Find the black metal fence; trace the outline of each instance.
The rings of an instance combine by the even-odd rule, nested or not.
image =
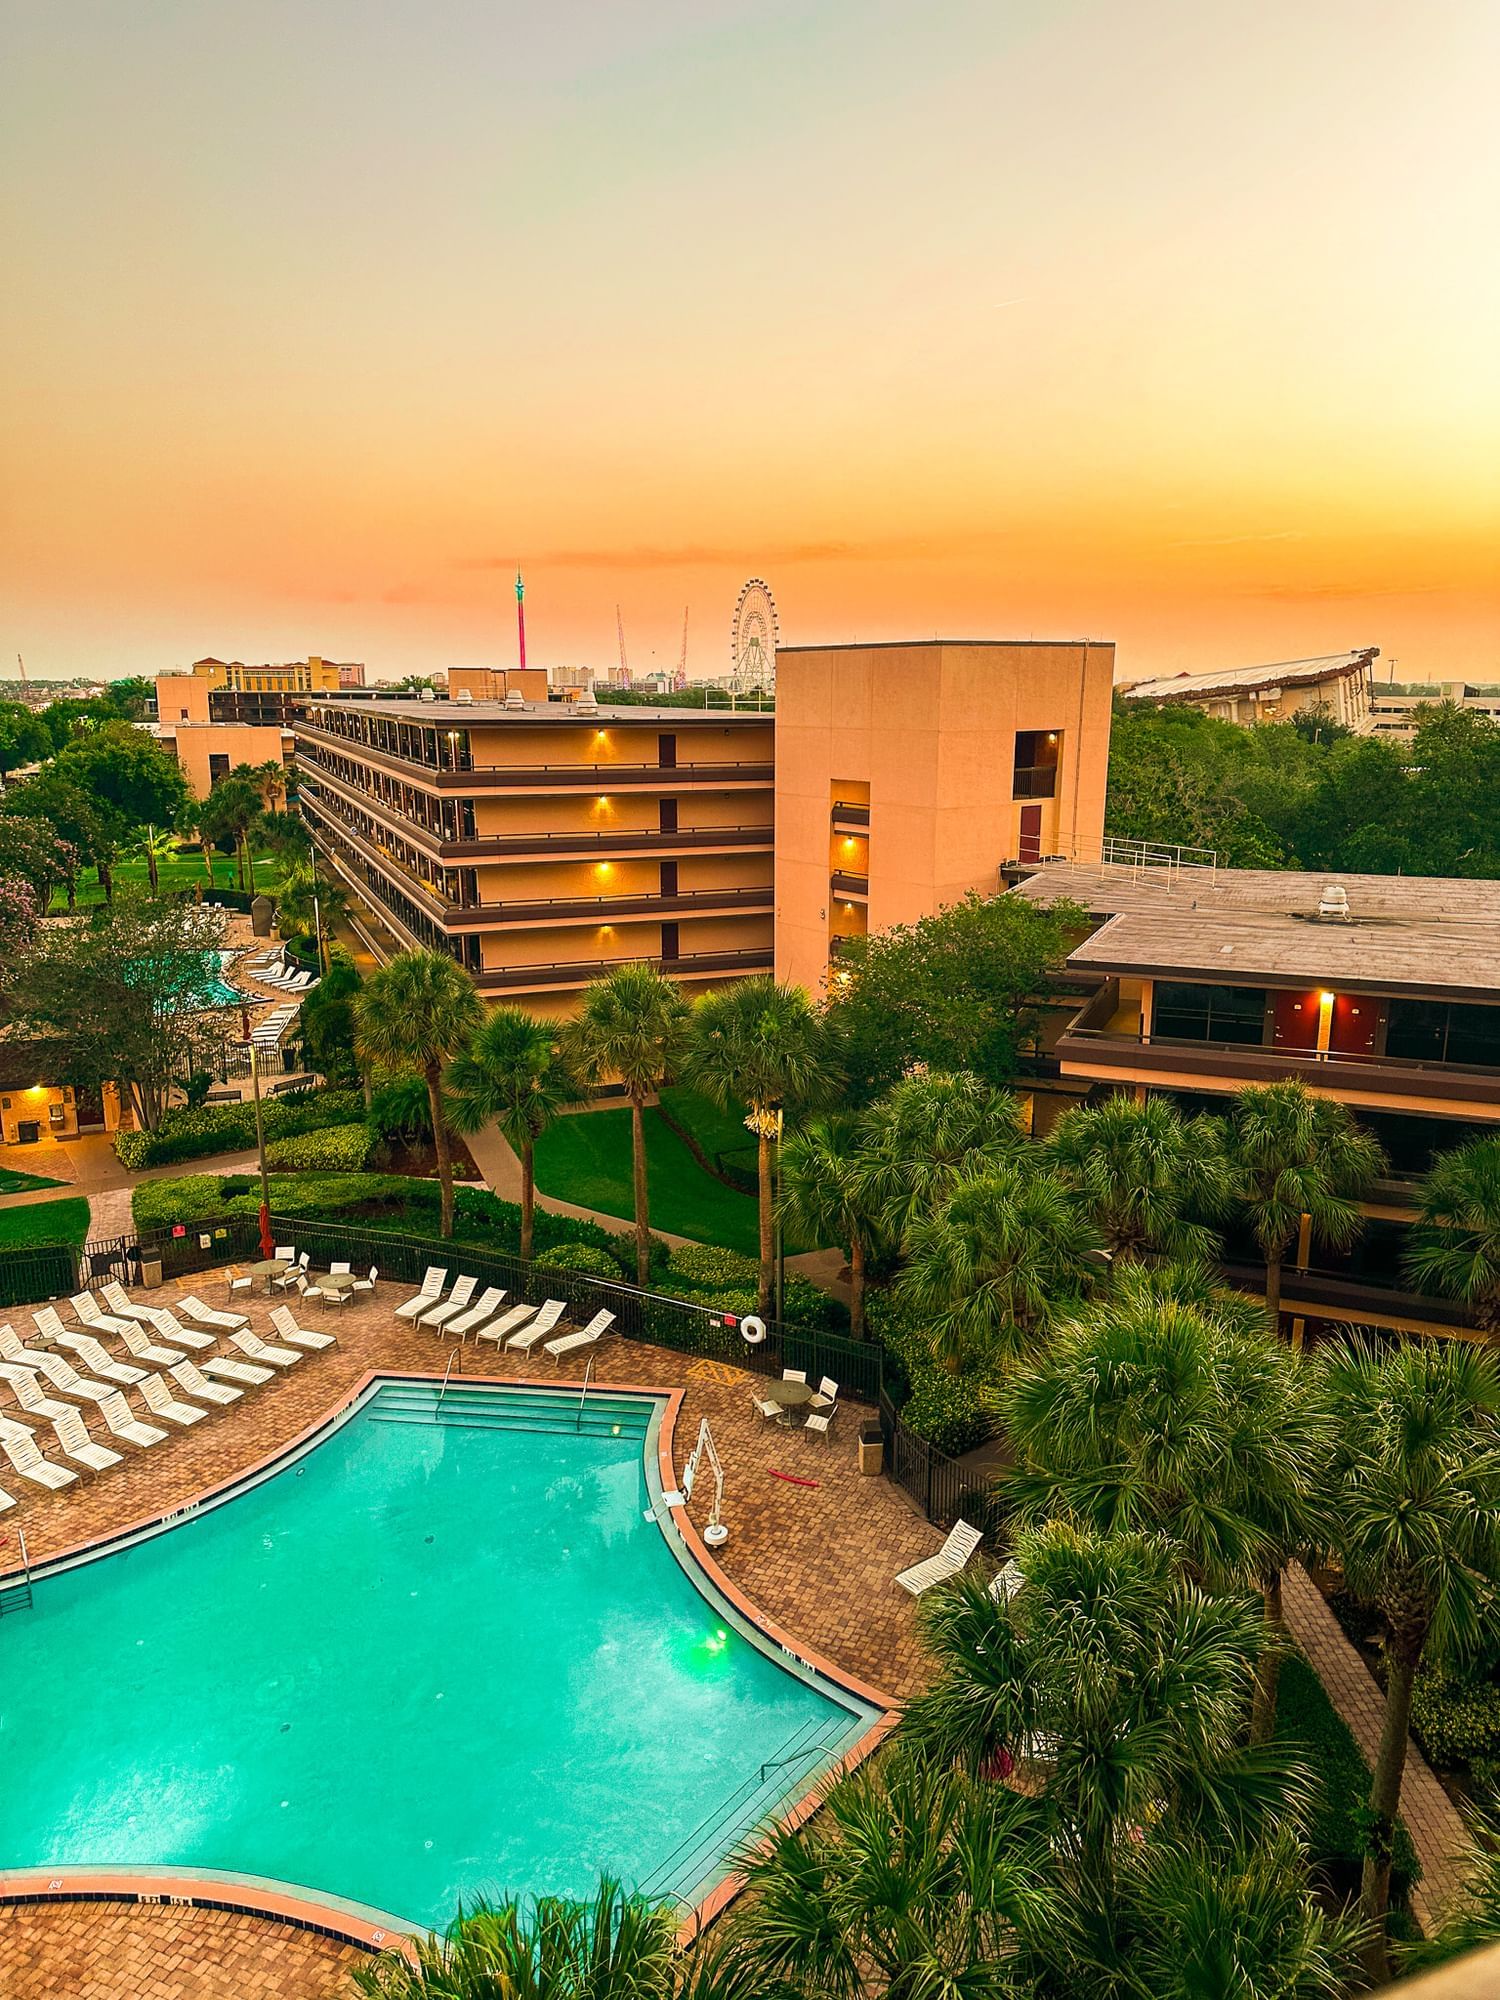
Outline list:
[[[884,1447],[884,1469],[934,1523],[946,1528],[961,1516],[990,1530],[999,1525],[995,1500],[988,1482],[922,1439],[901,1422],[891,1390],[901,1388],[900,1370],[879,1344],[771,1321],[762,1342],[746,1343],[738,1318],[707,1307],[580,1272],[530,1266],[510,1254],[450,1242],[298,1217],[272,1216],[274,1240],[308,1252],[315,1266],[346,1258],[357,1268],[376,1265],[383,1277],[418,1285],[432,1264],[465,1273],[518,1297],[544,1294],[564,1301],[575,1320],[608,1308],[622,1337],[774,1377],[791,1366],[815,1381],[826,1375],[838,1382],[841,1396],[876,1411]],[[259,1255],[259,1224],[253,1216],[186,1225],[164,1236],[103,1238],[85,1244],[0,1252],[0,1305],[40,1303],[113,1278],[129,1286],[141,1284],[145,1267],[159,1263],[163,1280],[173,1281]]]

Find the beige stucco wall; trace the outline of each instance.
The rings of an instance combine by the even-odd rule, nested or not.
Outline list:
[[[838,864],[869,875],[868,926],[871,931],[921,918],[975,890],[994,891],[1000,865],[1019,852],[1020,807],[1042,805],[1041,852],[1097,852],[1102,835],[1114,654],[1112,643],[1041,644],[1006,642],[961,645],[933,642],[901,646],[795,648],[778,652],[776,743],[776,974],[818,991],[824,980],[831,915],[830,866],[846,850],[831,841],[831,803],[869,796],[869,835]],[[1061,740],[1056,797],[1043,802],[1011,798],[1016,732],[1058,730]],[[833,928],[848,929],[858,920],[839,906]]]
[[[258,765],[275,760],[285,764],[291,756],[294,741],[291,732],[272,725],[189,723],[174,723],[161,728],[158,736],[164,747],[172,749],[195,798],[205,798],[210,788],[211,757],[227,756],[230,771],[240,764]]]

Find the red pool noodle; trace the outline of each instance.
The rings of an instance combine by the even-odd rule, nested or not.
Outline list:
[[[770,1476],[802,1488],[818,1489],[821,1483],[817,1480],[803,1478],[787,1474],[774,1469],[770,1469]]]

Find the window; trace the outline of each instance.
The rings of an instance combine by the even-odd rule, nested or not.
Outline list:
[[[1057,773],[1063,734],[1059,731],[1018,731],[1015,737],[1012,797],[1018,799],[1041,799],[1055,797]]]
[[[1222,986],[1161,983],[1156,986],[1152,1026],[1153,1037],[1227,1044],[1262,1044],[1264,1037],[1265,991]]]
[[[1398,1060],[1451,1063],[1471,1067],[1500,1068],[1500,1007],[1423,1000],[1395,999],[1391,1000],[1385,1054]]]

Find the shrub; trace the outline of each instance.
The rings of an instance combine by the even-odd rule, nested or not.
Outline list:
[[[754,1259],[718,1246],[686,1245],[671,1251],[661,1288],[668,1293],[737,1317],[754,1312],[760,1266]],[[798,1274],[788,1273],[783,1286],[783,1317],[786,1324],[813,1331],[847,1332],[847,1311],[835,1299]]]
[[[295,1136],[267,1142],[266,1155],[268,1168],[289,1172],[358,1172],[366,1165],[374,1140],[365,1125],[350,1124],[315,1130]]]
[[[118,1132],[113,1147],[121,1164],[131,1170],[175,1163],[227,1151],[253,1149],[256,1143],[254,1102],[171,1109],[163,1117],[156,1132]],[[314,1088],[283,1099],[274,1098],[263,1101],[263,1122],[267,1140],[295,1137],[309,1131],[363,1121],[364,1109],[359,1091]]]
[[[613,1256],[593,1245],[579,1242],[567,1242],[540,1253],[534,1260],[536,1269],[566,1270],[595,1275],[616,1282],[622,1278],[621,1265]]]
[[[1432,1667],[1420,1670],[1414,1684],[1411,1716],[1412,1726],[1432,1763],[1450,1769],[1478,1760],[1489,1763],[1500,1757],[1500,1687],[1490,1680],[1478,1680]]]
[[[432,1142],[431,1110],[425,1079],[413,1074],[393,1079],[373,1092],[367,1120],[374,1134],[384,1141]]]
[[[755,1260],[730,1250],[708,1245],[688,1245],[673,1249],[668,1260],[668,1278],[674,1290],[714,1292],[728,1288],[756,1288],[758,1281],[758,1265]]]
[[[1276,1741],[1296,1747],[1318,1782],[1316,1803],[1307,1836],[1313,1862],[1341,1897],[1357,1890],[1366,1845],[1365,1824],[1371,1774],[1348,1728],[1337,1714],[1316,1674],[1301,1654],[1293,1652],[1284,1659],[1279,1682],[1276,1727]],[[1398,1822],[1393,1851],[1392,1894],[1403,1897],[1422,1874],[1405,1822]]]
[[[948,1456],[957,1457],[985,1442],[993,1433],[996,1422],[982,1403],[980,1385],[969,1377],[953,1375],[929,1364],[911,1372],[912,1390],[900,1413],[903,1424],[917,1435]]]

